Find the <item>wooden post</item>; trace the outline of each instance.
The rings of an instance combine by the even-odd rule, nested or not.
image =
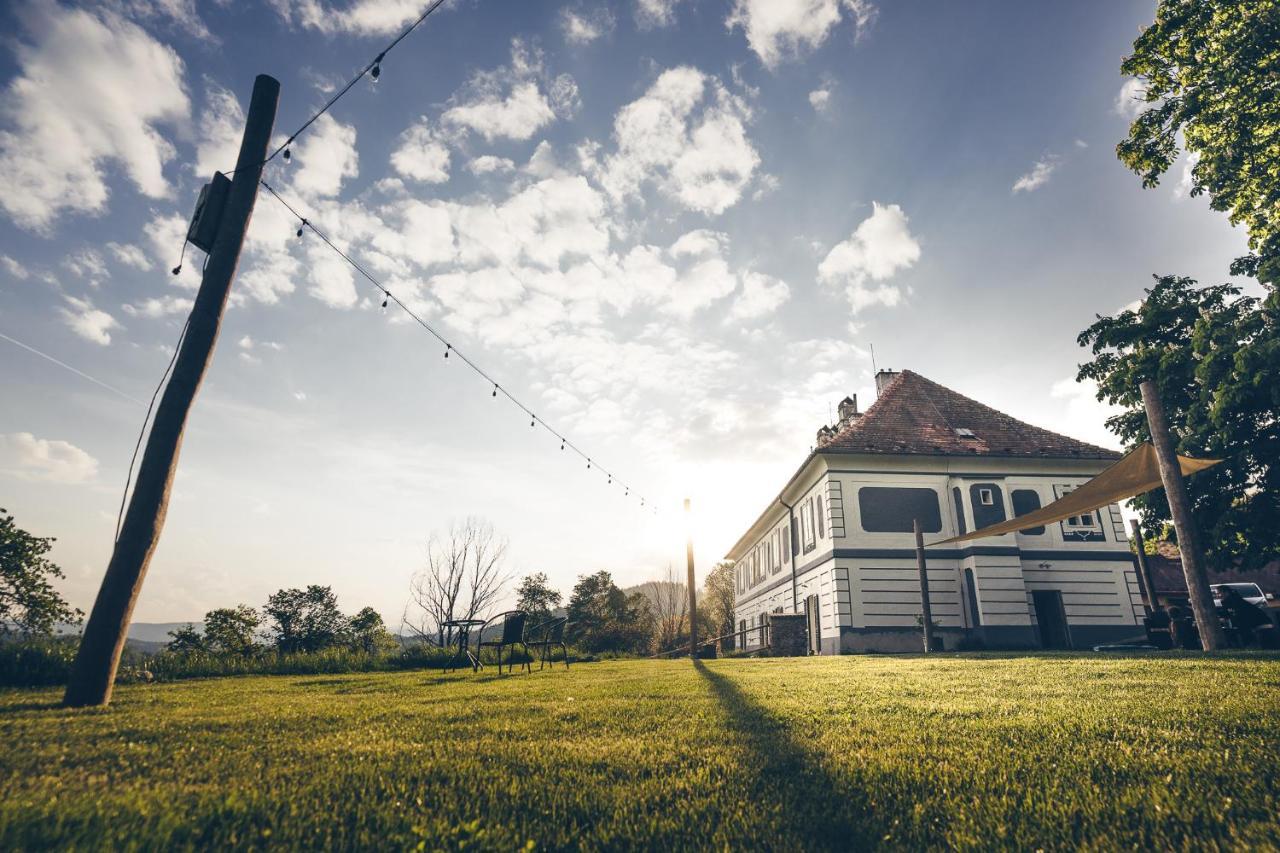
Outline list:
[[[933,649],[933,642],[934,638],[927,570],[922,530],[918,518],[913,520],[920,587],[922,599],[923,639],[925,653],[930,653]]]
[[[279,81],[261,74],[256,79],[236,167],[222,217],[171,376],[155,414],[128,509],[101,586],[83,634],[63,702],[72,707],[109,704],[132,613],[163,527],[188,413],[211,360],[227,298],[256,198],[261,172],[274,123],[279,96]]]
[[[1214,606],[1189,498],[1174,448],[1164,409],[1154,382],[1148,380],[1141,383],[1140,389],[1164,487],[1174,523],[1191,605],[1204,649],[1210,651],[1226,648],[1226,640]]]
[[[1130,523],[1134,541],[1136,545],[1137,567],[1137,577],[1141,593],[1148,615],[1152,614],[1158,605],[1156,600],[1155,589],[1145,549],[1145,542],[1139,521],[1131,518]]]
[[[687,497],[684,501],[684,507],[688,529],[686,546],[687,566],[687,574],[690,626],[690,653],[695,659],[698,655],[698,640],[694,557],[692,535],[691,502]]]

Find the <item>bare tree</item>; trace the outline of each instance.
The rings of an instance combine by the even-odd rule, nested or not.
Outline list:
[[[653,642],[655,653],[674,649],[688,634],[688,599],[686,585],[679,581],[672,565],[668,564],[664,577],[656,581],[651,581],[644,585],[643,593],[651,603],[655,620]]]
[[[452,640],[452,631],[445,624],[454,619],[474,619],[487,614],[499,598],[512,575],[503,567],[508,542],[497,535],[489,522],[476,517],[467,517],[464,521],[452,523],[447,534],[433,532],[428,539],[426,563],[410,580],[410,602],[406,607],[403,622],[406,628],[420,639],[443,646]]]

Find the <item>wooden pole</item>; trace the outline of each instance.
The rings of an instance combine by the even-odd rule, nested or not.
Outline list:
[[[242,142],[226,205],[170,379],[157,408],[129,505],[101,586],[84,631],[63,702],[72,707],[109,704],[132,613],[163,527],[188,414],[212,357],[230,287],[235,274],[244,237],[255,204],[261,172],[274,123],[279,96],[279,81],[261,74],[255,82]]]
[[[1226,641],[1213,602],[1188,493],[1180,469],[1163,405],[1154,382],[1148,380],[1141,383],[1140,389],[1164,487],[1174,523],[1191,605],[1204,649],[1210,651],[1226,648]]]
[[[914,519],[913,524],[922,603],[923,633],[924,651],[929,654],[933,649],[933,628],[928,580],[922,529],[918,519]]]
[[[1152,614],[1157,606],[1154,584],[1145,550],[1145,542],[1139,521],[1131,518],[1130,523],[1134,541],[1136,546],[1137,566],[1137,577],[1141,593],[1148,615]]]
[[[697,611],[696,604],[695,570],[692,533],[691,502],[687,497],[684,501],[684,507],[688,529],[686,546],[687,566],[687,578],[690,621],[690,647],[691,657],[697,657],[698,653]]]

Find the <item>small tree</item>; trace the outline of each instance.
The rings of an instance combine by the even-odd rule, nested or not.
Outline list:
[[[653,620],[652,651],[656,653],[673,650],[683,644],[687,645],[689,637],[687,586],[677,578],[673,566],[668,562],[664,576],[661,580],[647,582],[642,590],[649,604]]]
[[[272,623],[270,628],[278,649],[284,653],[313,652],[338,644],[348,621],[337,608],[335,595],[329,586],[310,585],[305,589],[282,589],[269,598],[264,611]]]
[[[255,634],[261,622],[261,617],[255,609],[246,605],[240,605],[233,608],[221,608],[208,612],[205,616],[204,639],[206,648],[211,651],[227,654],[246,655],[251,653],[256,649]]]
[[[397,644],[396,640],[386,629],[381,615],[371,607],[365,607],[349,620],[347,632],[352,648],[372,655],[394,649]]]
[[[477,517],[469,517],[462,522],[452,524],[447,534],[432,533],[428,541],[426,565],[410,579],[410,601],[403,618],[405,627],[420,638],[444,646],[450,639],[450,631],[445,624],[455,619],[473,619],[487,612],[499,598],[510,576],[503,567],[508,543],[496,534],[491,524]]]
[[[718,562],[707,576],[703,599],[703,603],[699,608],[700,617],[704,612],[711,625],[712,636],[723,636],[731,633],[734,629],[735,597],[735,564],[731,561]],[[733,637],[724,642],[724,648],[730,649],[734,648]]]
[[[615,585],[609,572],[600,571],[590,575],[581,576],[575,586],[568,605],[568,617],[571,623],[569,636],[577,644],[591,651],[643,651],[652,634],[653,618],[649,603],[642,592],[633,592],[630,596]]]
[[[185,654],[205,650],[204,640],[202,635],[191,623],[170,632],[167,635],[171,638],[166,647],[168,651],[180,654]]]
[[[51,578],[64,578],[62,570],[44,556],[49,552],[55,539],[37,537],[18,527],[5,509],[0,508],[0,638],[14,632],[22,636],[51,635],[58,623],[79,623],[84,613],[71,607],[50,583]]]
[[[561,605],[562,597],[560,592],[551,587],[547,576],[543,571],[524,576],[517,589],[517,608],[529,614],[529,624],[535,625],[551,618],[554,610]]]

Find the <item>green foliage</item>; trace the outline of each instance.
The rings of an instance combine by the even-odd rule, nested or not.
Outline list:
[[[531,625],[536,625],[551,618],[553,611],[561,605],[562,597],[560,592],[551,587],[548,577],[543,571],[524,576],[517,589],[517,608],[528,613]]]
[[[1125,311],[1114,317],[1101,317],[1079,336],[1079,344],[1090,347],[1095,358],[1080,367],[1078,379],[1098,382],[1098,398],[1125,408],[1106,425],[1130,446],[1150,439],[1138,386],[1144,379],[1154,379],[1177,437],[1177,451],[1187,456],[1221,458],[1226,461],[1186,481],[1210,566],[1254,569],[1280,556],[1280,292],[1272,292],[1265,301],[1243,296],[1233,285],[1198,288],[1196,282],[1185,277],[1160,276],[1137,311]],[[1161,530],[1170,518],[1165,492],[1159,489],[1134,499],[1147,530]]]
[[[340,643],[347,621],[336,605],[336,597],[329,586],[310,585],[305,589],[283,589],[270,596],[264,610],[271,623],[269,627],[279,650],[285,654],[317,651]]]
[[[877,656],[713,661],[619,661],[523,675],[391,673],[228,679],[119,687],[108,713],[58,709],[57,690],[0,692],[0,849],[453,849],[457,847],[615,850],[974,849],[1273,849],[1280,834],[1280,776],[1273,768],[1280,741],[1280,660],[1258,656],[1060,656]]]
[[[255,609],[246,605],[239,605],[233,608],[220,608],[206,613],[204,623],[204,647],[212,652],[225,654],[240,655],[249,654],[256,650],[255,634],[261,622],[261,617]]]
[[[189,623],[167,633],[171,639],[166,646],[166,650],[175,654],[188,654],[206,651],[203,634]]]
[[[83,615],[81,611],[72,608],[52,586],[50,579],[64,577],[61,569],[44,556],[52,548],[53,538],[37,537],[18,527],[6,510],[0,507],[0,638],[16,633],[25,636],[50,635],[58,622],[78,623]]]
[[[397,640],[386,629],[381,615],[371,607],[365,607],[348,621],[346,632],[347,641],[352,649],[370,655],[389,652],[399,647]]]
[[[575,586],[567,607],[570,640],[590,651],[622,651],[640,653],[645,651],[653,632],[653,616],[648,600],[639,592],[628,595],[613,583],[610,573],[602,570],[594,574],[581,576]]]
[[[1229,213],[1232,224],[1245,224],[1254,255],[1238,260],[1232,274],[1247,273],[1273,285],[1280,279],[1280,98],[1276,91],[1280,73],[1280,0],[1160,0],[1154,21],[1134,43],[1133,53],[1124,60],[1120,70],[1143,81],[1148,107],[1132,122],[1128,138],[1117,146],[1117,154],[1126,166],[1142,176],[1144,186],[1155,186],[1179,156],[1179,135],[1187,151],[1199,158],[1192,170],[1192,196],[1208,192],[1212,208]]]
[[[706,618],[713,633],[708,636],[721,636],[731,633],[734,629],[735,591],[735,570],[733,561],[723,561],[717,563],[708,575],[705,583],[704,602],[700,606],[699,615]]]
[[[0,686],[33,686],[66,685],[78,646],[78,639],[74,637],[37,637],[17,642],[7,641],[0,642]]]

